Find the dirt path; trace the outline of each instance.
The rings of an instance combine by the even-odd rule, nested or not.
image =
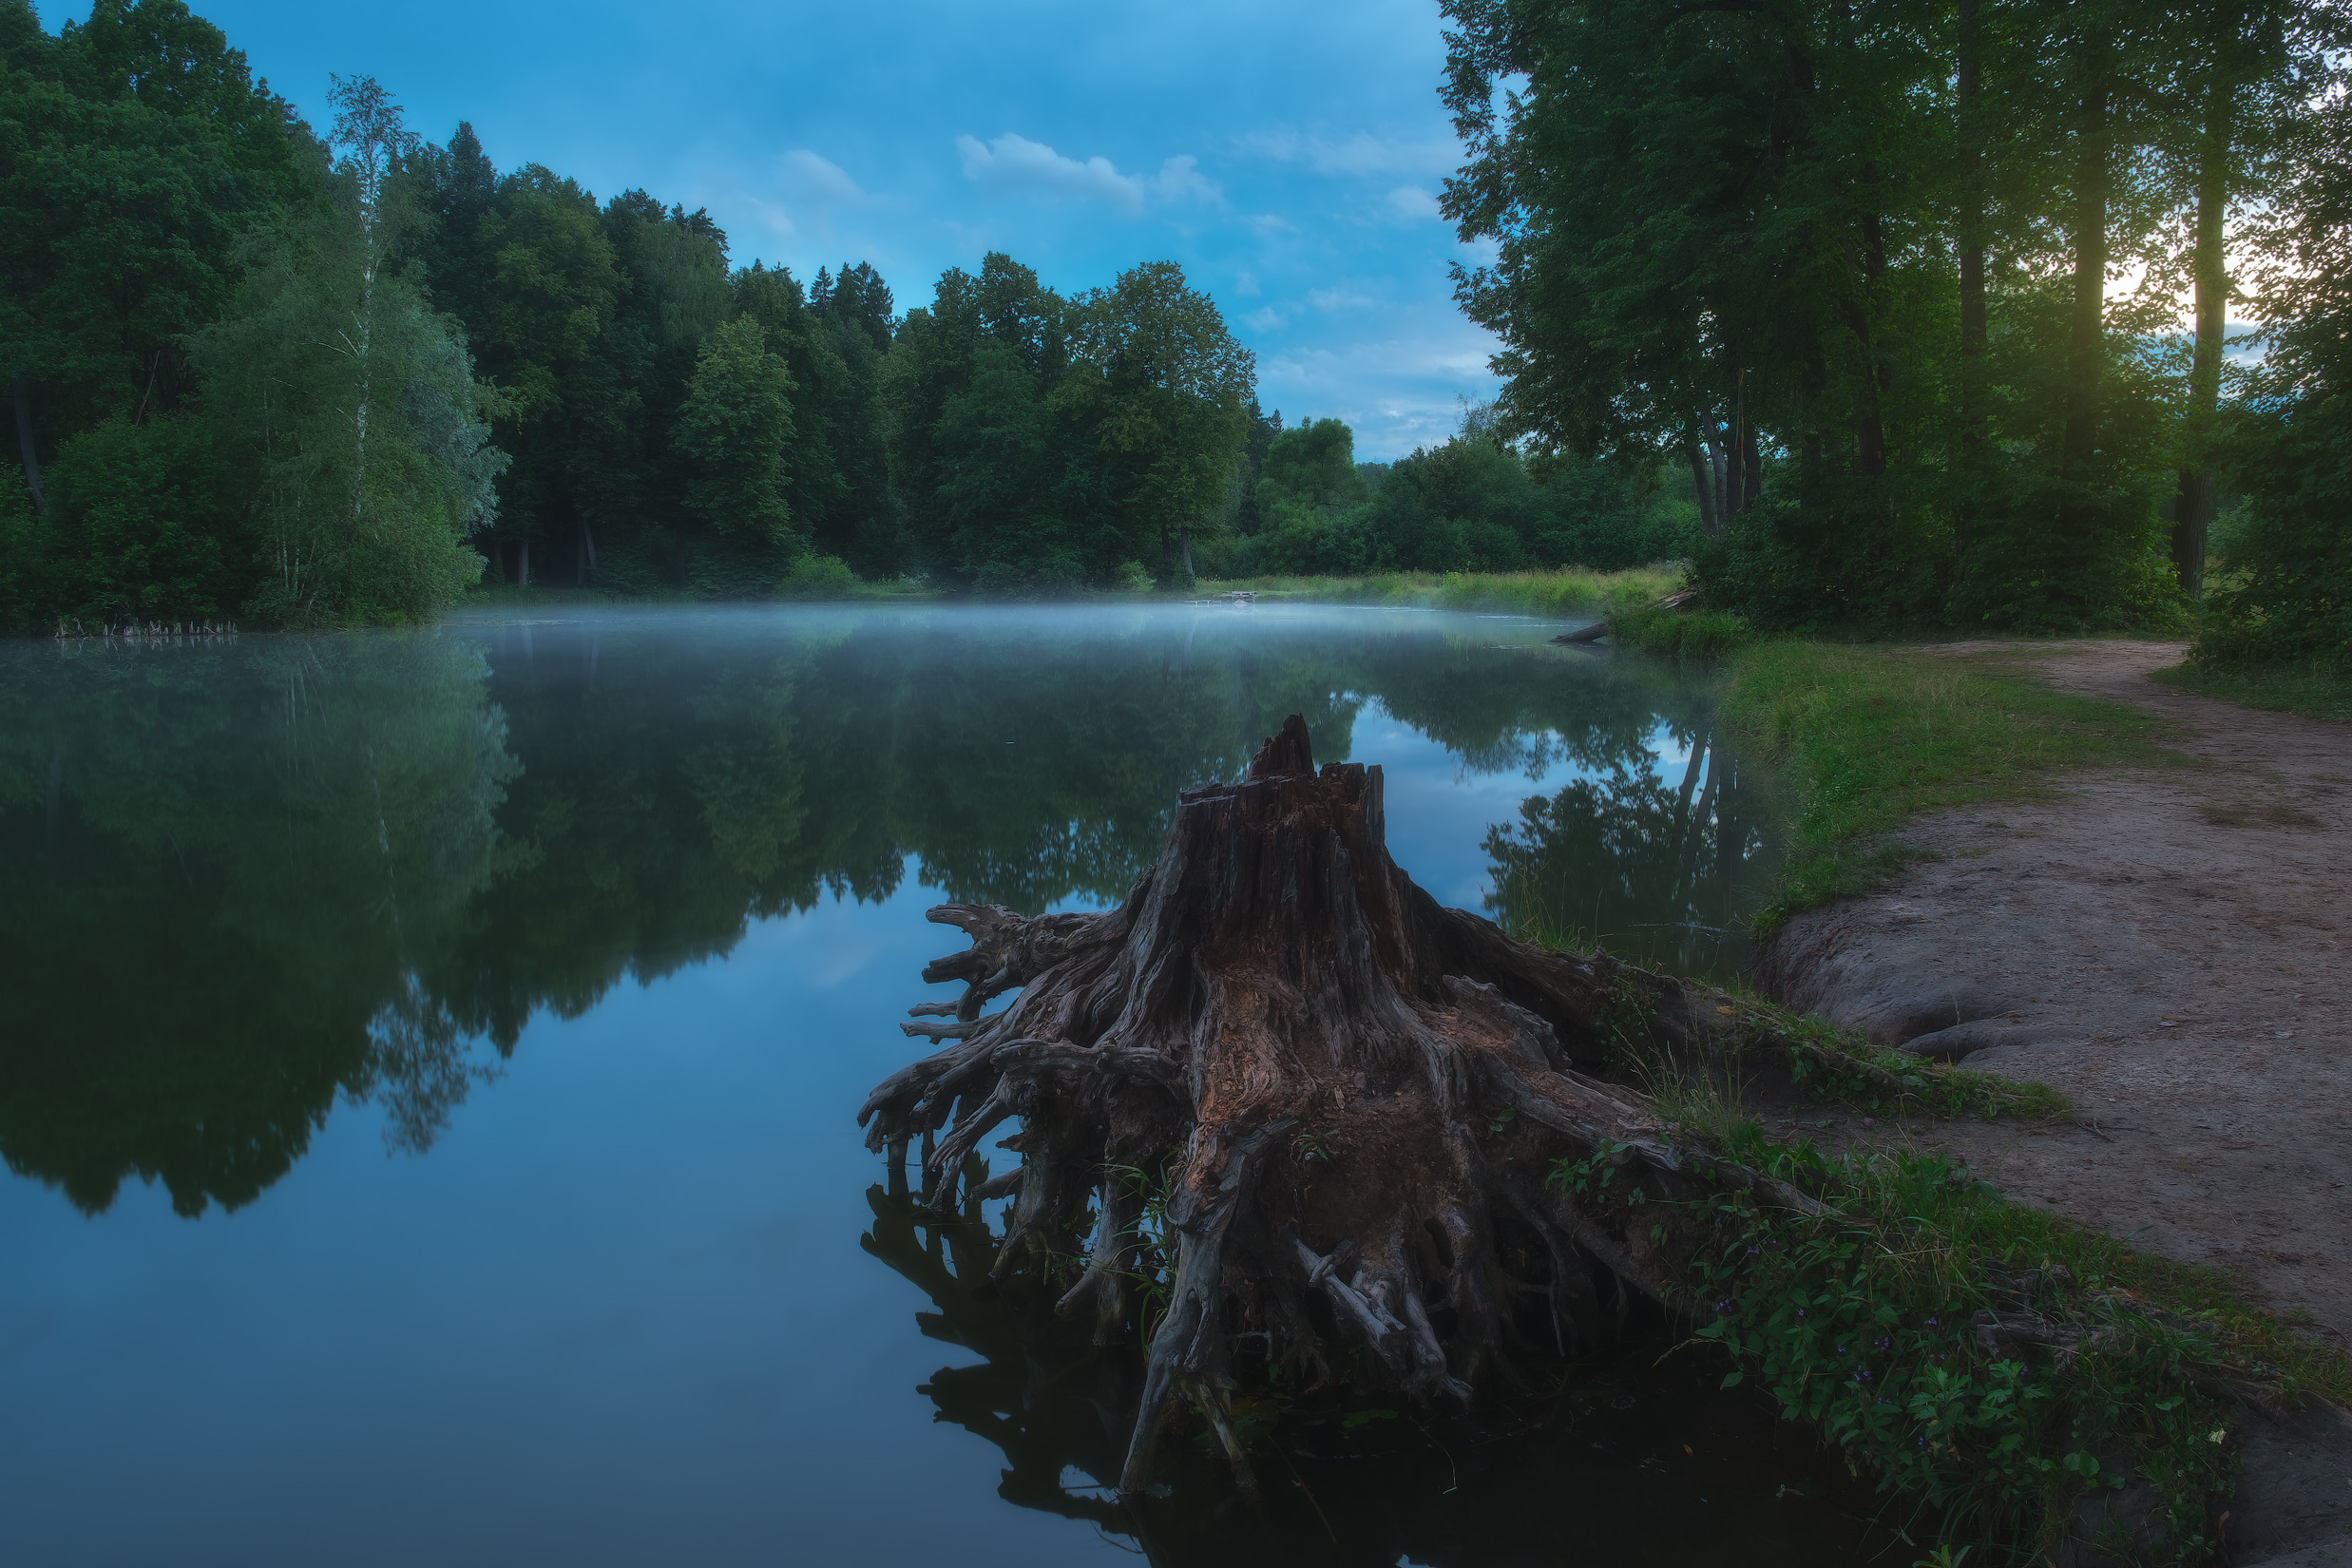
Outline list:
[[[1784,999],[1893,1042],[1977,1019],[1953,1043],[1992,1042],[1965,1057],[1968,1065],[2052,1084],[2072,1099],[2091,1124],[2035,1128],[1959,1121],[1920,1132],[2009,1193],[2118,1234],[2151,1252],[2231,1271],[2286,1317],[2303,1316],[2339,1345],[2352,1344],[2352,728],[2243,709],[2157,685],[2147,673],[2180,661],[2178,643],[2096,642],[2017,649],[2061,688],[2144,704],[2177,721],[2192,765],[2175,771],[2081,777],[2056,801],[1944,812],[1912,824],[1903,836],[1938,851],[1891,889],[1794,918],[1765,955],[1764,981]]]

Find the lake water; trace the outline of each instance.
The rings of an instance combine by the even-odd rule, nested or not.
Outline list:
[[[1440,900],[1695,972],[1730,972],[1776,843],[1757,780],[1715,741],[1709,691],[1659,666],[1546,644],[1553,623],[1407,611],[1258,607],[549,610],[462,619],[427,632],[170,644],[0,643],[0,1559],[22,1564],[840,1564],[1275,1563],[1827,1562],[1851,1555],[1858,1504],[1798,1435],[1711,1389],[1718,1373],[1639,1334],[1579,1369],[1571,1392],[1474,1427],[1431,1428],[1412,1410],[1291,1439],[1265,1500],[1237,1498],[1206,1459],[1173,1442],[1169,1494],[1123,1508],[1103,1489],[1126,1372],[1058,1339],[1051,1321],[975,1287],[979,1233],[921,1229],[851,1122],[865,1091],[917,1050],[898,1030],[926,962],[962,945],[922,914],[947,897],[1042,909],[1111,903],[1156,853],[1178,789],[1233,775],[1288,712],[1306,715],[1318,756],[1386,768],[1391,852]]]

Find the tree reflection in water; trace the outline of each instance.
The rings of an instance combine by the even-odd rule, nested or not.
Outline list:
[[[1711,714],[1668,716],[1662,730],[1688,759],[1662,772],[1659,753],[1647,742],[1578,760],[1595,769],[1548,798],[1529,798],[1518,822],[1492,827],[1485,843],[1496,869],[1486,908],[1495,921],[1525,939],[1587,949],[1593,947],[1663,969],[1722,980],[1738,977],[1750,959],[1743,917],[1759,905],[1780,858],[1779,825],[1759,774],[1728,747]]]
[[[194,647],[9,643],[0,660],[0,1157],[95,1213],[129,1175],[162,1181],[182,1214],[249,1202],[298,1160],[338,1099],[373,1100],[396,1150],[424,1150],[542,1012],[576,1018],[625,981],[646,982],[732,950],[754,923],[837,898],[884,899],[911,877],[951,898],[1039,909],[1059,900],[1115,901],[1157,853],[1179,790],[1233,774],[1289,712],[1307,716],[1320,758],[1348,759],[1361,717],[1375,711],[1446,748],[1466,775],[1587,775],[1491,835],[1497,916],[1527,932],[1605,941],[1684,969],[1720,968],[1734,941],[1712,934],[1751,900],[1770,852],[1752,788],[1711,740],[1711,695],[1669,667],[1583,657],[1467,617],[1061,608],[1016,611],[723,611],[477,622],[433,633],[266,638]],[[1654,777],[1662,732],[1697,759],[1671,781]]]
[[[1105,1351],[1091,1344],[1092,1321],[1058,1318],[1047,1294],[988,1281],[997,1243],[979,1203],[950,1216],[931,1212],[899,1168],[868,1194],[874,1219],[861,1245],[924,1291],[934,1309],[916,1313],[922,1333],[981,1358],[972,1365],[944,1367],[920,1388],[946,1421],[996,1444],[1006,1460],[998,1496],[1016,1504],[1088,1523],[1162,1568],[1384,1568],[1405,1560],[1451,1568],[1506,1568],[1568,1561],[1822,1567],[1884,1559],[1898,1539],[1871,1520],[1881,1502],[1797,1427],[1779,1425],[1760,1400],[1718,1392],[1721,1367],[1677,1341],[1661,1321],[1634,1317],[1620,1341],[1547,1370],[1553,1386],[1505,1408],[1444,1422],[1422,1410],[1356,1408],[1309,1393],[1286,1405],[1235,1399],[1259,1452],[1260,1496],[1241,1495],[1201,1426],[1162,1443],[1154,1494],[1122,1500],[1115,1490],[1142,1379],[1134,1347]]]

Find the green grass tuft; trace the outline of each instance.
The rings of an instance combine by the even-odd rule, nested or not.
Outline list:
[[[2187,664],[2152,673],[2153,679],[2189,691],[2249,708],[2290,713],[2323,721],[2352,724],[2352,669],[2315,664],[2275,664],[2223,662],[2193,660]]]
[[[1987,661],[1899,648],[1848,648],[1804,642],[1765,642],[1735,657],[1724,715],[1746,739],[1782,771],[1798,804],[1791,849],[1775,894],[1753,919],[1760,937],[1798,910],[1866,891],[1922,851],[1890,836],[1903,822],[1922,812],[1983,802],[2044,798],[2068,771],[2180,765],[2187,759],[2160,744],[2166,722],[2132,705],[2075,696]]]
[[[1650,598],[1627,598],[1612,603],[1607,611],[1610,640],[1616,645],[1664,657],[1708,661],[1720,660],[1755,641],[1755,634],[1745,620],[1730,612],[1663,607]]]

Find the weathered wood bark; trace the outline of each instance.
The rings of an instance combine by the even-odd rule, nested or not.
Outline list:
[[[1512,1351],[1556,1352],[1630,1290],[1667,1301],[1705,1226],[1686,1201],[1736,1186],[1765,1202],[1818,1213],[1803,1194],[1669,1134],[1644,1095],[1607,1080],[1635,1061],[1721,1064],[1749,1026],[1719,993],[1615,962],[1534,948],[1472,914],[1441,908],[1398,870],[1386,851],[1381,770],[1355,764],[1313,768],[1304,721],[1293,716],[1256,756],[1245,781],[1183,794],[1162,855],[1116,910],[1024,918],[1000,907],[941,906],[929,917],[970,933],[971,949],[926,966],[926,981],[966,983],[960,1002],[920,1005],[908,1035],[954,1041],[877,1086],[859,1115],[871,1146],[900,1160],[919,1138],[943,1207],[982,1138],[1018,1116],[1020,1169],[986,1185],[1013,1200],[997,1272],[1083,1255],[1061,1310],[1094,1310],[1100,1341],[1123,1332],[1138,1277],[1166,1281],[1123,1484],[1144,1484],[1160,1419],[1179,1392],[1200,1409],[1246,1472],[1223,1416],[1237,1360],[1438,1400],[1464,1401],[1491,1374],[1513,1380]],[[1625,1169],[1604,1204],[1545,1181],[1562,1159],[1597,1158]],[[1165,1170],[1164,1225],[1137,1224],[1157,1173]],[[984,1005],[1018,986],[1018,999],[985,1018]]]

